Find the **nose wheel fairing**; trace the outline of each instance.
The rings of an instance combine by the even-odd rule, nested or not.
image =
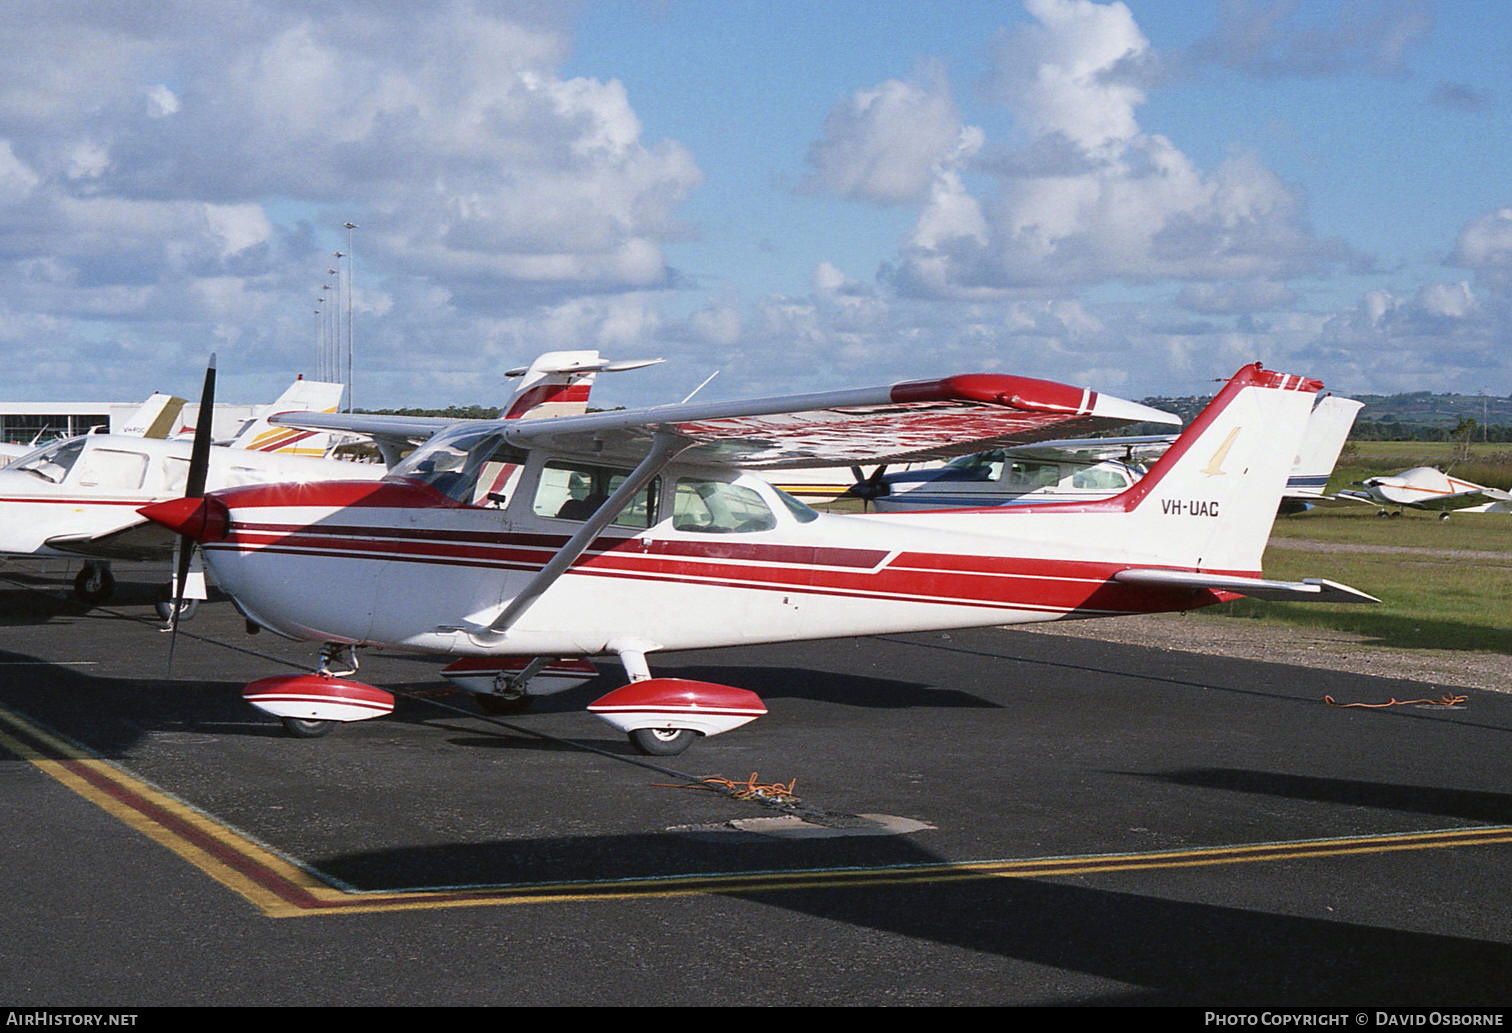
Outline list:
[[[315,673],[264,678],[247,685],[243,691],[243,698],[253,706],[284,721],[287,728],[291,721],[307,728],[318,722],[344,723],[383,716],[393,711],[394,698],[390,693],[362,683]]]

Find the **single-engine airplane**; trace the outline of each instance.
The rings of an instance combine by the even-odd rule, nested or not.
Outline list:
[[[988,374],[739,402],[686,403],[536,421],[498,421],[443,430],[378,482],[262,485],[199,493],[144,508],[144,515],[200,544],[206,564],[249,621],[295,639],[323,643],[319,671],[254,681],[242,695],[298,736],[321,736],[337,723],[391,712],[393,695],[354,680],[357,647],[390,647],[459,657],[442,673],[498,708],[518,704],[594,674],[583,658],[616,655],[630,681],[589,706],[646,753],[674,755],[698,736],[720,734],[767,712],[755,693],[721,684],[651,676],[646,657],[656,651],[1185,610],[1244,596],[1346,602],[1377,600],[1321,578],[1287,583],[1262,578],[1259,563],[1319,382],[1254,366],[1242,367],[1141,481],[1111,499],[977,510],[865,515],[819,514],[778,491],[748,469],[948,458],[1007,443],[1175,417],[1090,390],[1022,377]],[[278,418],[315,429],[362,432],[362,416]],[[490,490],[506,465],[522,469],[506,492]]]
[[[1437,512],[1440,520],[1447,520],[1453,511],[1474,512],[1512,513],[1512,494],[1455,477],[1432,467],[1418,467],[1389,476],[1372,477],[1355,484],[1364,490],[1343,490],[1338,495],[1377,505],[1380,517],[1399,517],[1405,508]],[[1388,507],[1396,507],[1396,512],[1390,512]]]

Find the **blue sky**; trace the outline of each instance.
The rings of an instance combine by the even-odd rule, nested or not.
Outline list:
[[[503,371],[546,349],[597,348],[614,357],[667,356],[667,364],[602,382],[601,399],[640,405],[677,399],[718,369],[704,397],[781,393],[992,369],[1064,380],[1131,397],[1204,392],[1246,360],[1318,377],[1339,392],[1443,391],[1512,393],[1512,6],[1490,0],[1236,0],[1212,5],[1166,2],[873,2],[301,3],[290,0],[9,2],[0,38],[10,77],[0,85],[0,334],[13,401],[135,399],[157,388],[192,394],[207,352],[218,350],[226,398],[272,398],[294,372],[318,374],[316,308],[352,306],[358,406],[496,402]],[[352,284],[317,301],[348,221],[354,222]]]

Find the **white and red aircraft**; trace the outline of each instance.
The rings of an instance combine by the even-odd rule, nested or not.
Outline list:
[[[1441,520],[1447,520],[1453,511],[1474,512],[1512,513],[1512,493],[1474,483],[1451,475],[1432,467],[1419,467],[1388,476],[1372,477],[1356,484],[1364,491],[1342,490],[1338,495],[1379,505],[1378,516],[1400,516],[1406,507],[1438,513]],[[1397,507],[1395,514],[1388,511],[1391,506]]]
[[[817,514],[744,469],[949,457],[999,445],[1164,416],[1144,406],[1053,382],[990,374],[743,402],[681,404],[538,421],[499,421],[444,430],[379,482],[251,486],[148,506],[143,514],[201,544],[207,565],[247,618],[286,636],[325,643],[319,672],[254,681],[243,695],[299,736],[323,735],[334,723],[380,716],[394,706],[391,694],[350,679],[358,646],[392,647],[461,657],[442,673],[501,706],[561,688],[530,680],[543,671],[569,681],[592,676],[586,657],[616,655],[631,680],[588,708],[622,730],[645,753],[676,754],[698,735],[720,734],[766,712],[758,697],[740,688],[650,675],[646,658],[655,651],[1184,610],[1245,596],[1349,602],[1375,599],[1329,581],[1278,582],[1261,578],[1260,558],[1319,383],[1255,366],[1243,367],[1142,480],[1117,497],[1094,501],[887,515]],[[361,416],[294,420],[317,429],[360,430]],[[507,493],[486,491],[504,465],[523,468]]]

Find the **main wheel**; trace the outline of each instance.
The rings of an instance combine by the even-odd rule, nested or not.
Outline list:
[[[113,594],[116,586],[115,578],[108,568],[97,564],[86,564],[77,575],[74,582],[74,594],[80,601],[92,605],[104,602]]]
[[[688,748],[700,734],[688,729],[645,728],[629,732],[628,736],[633,746],[642,754],[657,756],[671,756],[680,754]]]
[[[322,737],[330,732],[336,723],[330,720],[313,720],[284,717],[280,719],[285,731],[293,737],[309,739]]]

